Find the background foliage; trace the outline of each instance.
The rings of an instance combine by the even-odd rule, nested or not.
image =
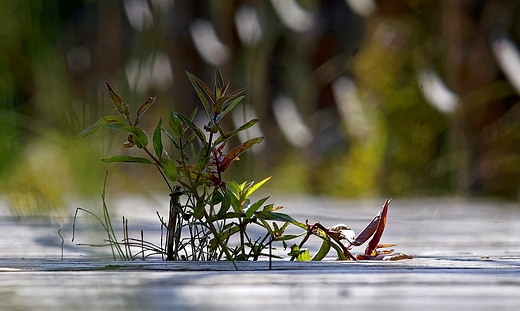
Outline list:
[[[515,1],[467,0],[392,0],[363,1],[347,0],[198,1],[186,0],[122,0],[118,1],[70,0],[15,0],[0,2],[0,190],[19,212],[48,210],[64,205],[69,195],[98,195],[105,168],[98,159],[114,155],[120,139],[73,140],[79,132],[113,109],[104,89],[105,81],[110,82],[135,110],[144,97],[157,96],[157,104],[148,112],[150,121],[172,109],[189,115],[198,101],[184,74],[187,70],[208,81],[217,66],[233,84],[232,88],[249,87],[243,108],[232,117],[238,125],[254,116],[260,119],[258,127],[265,140],[255,153],[243,155],[236,180],[258,180],[273,174],[269,187],[287,192],[307,192],[342,196],[459,194],[468,195],[496,195],[517,199],[520,180],[518,78],[506,70],[519,62],[515,42],[520,42],[519,4]],[[150,190],[166,190],[155,177],[146,176],[138,167],[120,165],[113,190],[130,191],[146,186]],[[155,124],[143,122],[150,134]],[[507,43],[513,46],[510,54]]]

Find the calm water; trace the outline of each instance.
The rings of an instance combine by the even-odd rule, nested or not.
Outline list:
[[[394,199],[390,207],[386,231],[381,242],[396,243],[395,250],[413,255],[416,259],[394,263],[348,263],[340,267],[306,266],[298,270],[258,271],[219,271],[211,266],[198,265],[200,271],[182,271],[159,261],[147,261],[153,266],[139,266],[140,262],[134,262],[132,266],[119,267],[107,257],[109,251],[74,245],[71,241],[71,217],[45,219],[12,217],[4,207],[0,209],[0,310],[233,310],[300,309],[347,306],[367,310],[395,310],[410,309],[433,310],[514,310],[520,303],[520,208],[519,204],[490,200],[471,200],[443,198],[417,200],[404,200]],[[312,197],[288,198],[283,198],[273,203],[285,205],[285,211],[299,220],[319,221],[327,226],[343,222],[359,232],[378,210],[384,200],[344,201]],[[131,235],[138,236],[140,229],[145,230],[145,239],[157,239],[160,232],[155,210],[167,206],[167,202],[129,199],[114,206],[113,219],[118,219],[124,213],[130,220]],[[96,226],[91,224],[86,215],[81,215],[76,240],[83,243],[100,241],[103,237]],[[62,228],[65,262],[60,262],[62,240],[56,231]],[[311,241],[310,248],[319,247],[319,241]]]

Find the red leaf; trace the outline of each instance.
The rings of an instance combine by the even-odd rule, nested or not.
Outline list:
[[[389,204],[391,200],[392,199],[386,199],[384,204],[381,210],[376,217],[379,216],[380,218],[377,225],[377,228],[373,237],[369,243],[365,250],[365,255],[371,255],[376,248],[381,238],[385,228],[388,209]]]
[[[219,165],[219,168],[221,172],[222,172],[226,171],[233,160],[234,160],[241,154],[247,150],[251,148],[256,144],[260,143],[263,139],[263,137],[259,137],[248,140],[240,145],[241,146],[236,147],[229,151],[225,157]]]

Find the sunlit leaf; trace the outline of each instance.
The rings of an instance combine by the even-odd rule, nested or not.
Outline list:
[[[296,258],[297,261],[310,261],[311,259],[310,253],[308,249],[300,249],[297,245],[293,245],[291,248],[291,252],[288,255],[294,258]]]
[[[100,119],[80,133],[76,138],[77,139],[86,137],[93,134],[110,123],[123,123],[124,125],[125,121],[121,118],[117,116],[109,115]]]
[[[300,254],[298,256],[296,260],[299,261],[309,261],[311,260],[311,256],[309,250],[307,249],[302,249],[304,250],[300,250]]]
[[[248,188],[245,194],[245,197],[248,197],[257,190],[268,181],[271,179],[271,176],[269,176],[261,181],[249,187]]]
[[[139,157],[134,157],[126,155],[117,155],[119,156],[114,156],[109,158],[105,158],[101,160],[105,163],[124,162],[138,163],[147,164],[153,164],[151,161],[145,158]]]
[[[373,237],[370,241],[365,250],[365,255],[371,255],[372,253],[376,248],[384,231],[386,224],[387,214],[389,205],[391,200],[390,199],[386,199],[384,204],[380,212],[379,211],[380,219],[378,223],[377,229]]]
[[[312,259],[312,261],[320,261],[324,259],[330,250],[331,247],[329,242],[327,240],[323,240],[322,244],[319,249],[318,251]]]
[[[162,124],[162,118],[160,117],[157,125],[154,131],[153,138],[153,144],[154,150],[158,158],[161,159],[162,157],[163,152],[162,133],[162,128],[161,130]]]

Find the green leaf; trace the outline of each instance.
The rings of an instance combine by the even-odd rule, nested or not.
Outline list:
[[[168,159],[163,159],[161,160],[161,164],[163,167],[163,171],[166,177],[172,181],[177,181],[177,180],[179,176],[179,171],[174,162]]]
[[[318,251],[312,259],[312,261],[320,261],[324,259],[330,250],[331,247],[328,241],[324,240]]]
[[[126,155],[117,155],[119,156],[114,156],[109,158],[105,158],[101,160],[105,163],[124,162],[138,163],[149,164],[153,164],[152,162],[145,158],[139,157],[134,157]]]
[[[226,240],[227,239],[234,234],[240,231],[240,230],[239,226],[234,226],[228,230],[224,231],[221,237],[222,240]]]
[[[265,219],[266,220],[270,220],[286,222],[290,222],[292,223],[296,221],[290,216],[286,214],[274,212],[263,211],[259,211],[254,214],[259,218]]]
[[[184,150],[188,145],[189,144],[194,140],[192,139],[196,139],[194,138],[198,136],[194,133],[192,133],[188,138],[187,140],[186,138],[186,142],[183,145]]]
[[[220,208],[217,214],[220,217],[227,213],[229,210],[231,206],[231,197],[227,189],[224,189],[225,193],[224,192]]]
[[[265,203],[269,197],[266,197],[258,201],[253,204],[245,211],[246,218],[250,219],[254,212],[256,212],[261,206],[261,205]]]
[[[208,100],[207,96],[212,100],[212,103],[214,103],[215,99],[214,95],[207,85],[201,80],[194,75],[186,71],[186,73],[191,83],[203,105],[209,117],[212,118],[213,114],[213,112],[209,101]],[[208,95],[206,96],[204,93]]]
[[[110,96],[118,112],[124,116],[128,120],[130,120],[130,114],[129,107],[124,101],[112,88],[108,82],[106,82],[106,86],[108,90]]]
[[[189,118],[180,113],[174,113],[174,115],[181,119],[192,131],[192,132],[196,134],[200,141],[201,141],[204,145],[206,141],[206,137],[202,130],[195,125]]]
[[[196,106],[190,115],[189,119],[193,121],[198,111],[198,106],[197,108]]]
[[[228,212],[221,215],[217,214],[212,216],[208,218],[208,221],[212,221],[228,219],[239,218],[243,217],[243,213],[232,212]]]
[[[201,148],[199,151],[197,162],[197,168],[202,171],[205,169],[210,159],[211,153],[204,147],[205,148]]]
[[[311,259],[310,253],[308,249],[302,249],[304,250],[300,250],[300,252],[296,259],[298,261],[310,261]]]
[[[172,109],[169,112],[169,126],[173,133],[174,137],[178,139],[184,136],[184,130],[181,121],[180,121],[178,116],[175,115]]]
[[[193,216],[197,219],[202,219],[204,215],[205,207],[204,202],[204,198],[200,198],[202,199],[196,202],[198,203],[194,206],[193,212]]]
[[[238,128],[232,131],[227,132],[222,135],[214,142],[214,146],[215,146],[228,139],[234,136],[238,133],[251,127],[255,125],[260,120],[256,119],[253,119],[248,122],[244,124]]]
[[[86,137],[93,134],[99,130],[107,125],[107,124],[116,122],[117,123],[123,123],[124,125],[125,121],[121,118],[117,116],[109,115],[100,119],[80,133],[76,138],[77,139]]]
[[[116,122],[113,122],[106,124],[105,127],[110,128],[126,131],[131,133],[135,135],[134,136],[135,142],[138,147],[138,148],[142,148],[148,145],[148,140],[146,135],[144,131],[138,127],[126,125],[125,123]]]
[[[224,102],[223,107],[221,114],[220,112],[215,119],[216,123],[219,123],[222,118],[228,113],[239,103],[240,103],[245,96],[240,96],[232,101],[231,103],[226,105]]]
[[[175,140],[171,134],[166,131],[167,130],[162,129],[163,133],[167,136],[174,145],[176,149],[180,149],[180,146],[179,145]]]
[[[154,131],[153,138],[153,144],[154,150],[159,160],[162,158],[163,150],[162,135],[162,118],[160,117],[157,125]]]
[[[281,236],[276,238],[276,241],[285,241],[297,238],[302,236],[305,232],[304,233],[296,235],[297,234],[293,234],[283,235]]]
[[[216,68],[215,73],[215,88],[219,89],[220,92],[220,90],[223,86],[223,79],[219,68]]]
[[[156,98],[154,97],[150,97],[144,101],[139,107],[136,112],[136,120],[134,125],[137,126],[139,122],[140,117],[144,114],[147,110],[156,100]]]
[[[347,260],[347,258],[345,255],[343,250],[337,243],[333,242],[329,236],[322,232],[324,235],[315,233],[314,235],[319,237],[320,238],[325,242],[326,242],[336,251],[338,258],[338,260]],[[298,223],[292,223],[298,226],[302,225],[304,224]]]
[[[311,259],[310,253],[308,249],[300,249],[296,244],[292,246],[291,249],[290,253],[288,253],[288,255],[294,258],[296,258],[297,261],[310,261]]]
[[[246,194],[245,192],[245,197],[248,197],[257,190],[268,181],[271,179],[271,176],[268,177],[257,183],[248,188]]]

